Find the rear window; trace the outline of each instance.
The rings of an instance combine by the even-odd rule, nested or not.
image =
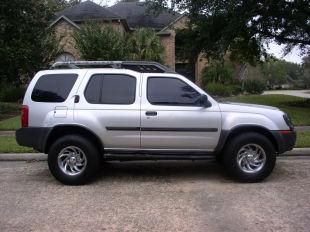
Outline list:
[[[64,102],[67,98],[78,76],[77,74],[47,74],[49,75],[44,75],[40,77],[34,87],[31,97],[33,101],[40,102]]]

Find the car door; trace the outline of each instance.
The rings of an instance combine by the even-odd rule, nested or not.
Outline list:
[[[102,70],[98,69],[88,71],[79,89],[78,94],[80,98],[79,102],[75,104],[74,113],[74,119],[75,123],[82,125],[94,132],[99,136],[103,143],[105,149],[117,150],[128,149],[140,149],[140,78],[140,74],[132,71],[118,70]]]
[[[209,97],[211,106],[207,108],[198,105],[197,100],[204,92],[194,84],[182,76],[171,74],[144,74],[143,83],[141,105],[141,149],[167,150],[182,151],[186,150],[197,151],[212,151],[216,146],[219,139],[221,127],[221,114],[217,103],[213,99]]]

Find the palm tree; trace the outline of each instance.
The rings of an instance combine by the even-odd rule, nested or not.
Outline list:
[[[149,28],[139,28],[133,33],[129,39],[130,51],[130,56],[129,54],[130,59],[135,60],[141,60],[152,61],[163,62],[164,58],[164,48],[159,38],[154,30]]]

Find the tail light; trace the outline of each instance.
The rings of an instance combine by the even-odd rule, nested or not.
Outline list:
[[[22,108],[22,114],[21,121],[22,127],[28,127],[29,113],[29,109],[27,105],[23,105]]]

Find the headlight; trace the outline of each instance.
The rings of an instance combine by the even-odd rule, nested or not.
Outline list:
[[[290,129],[293,130],[294,128],[293,124],[289,115],[288,114],[284,114],[283,117],[284,120]]]

